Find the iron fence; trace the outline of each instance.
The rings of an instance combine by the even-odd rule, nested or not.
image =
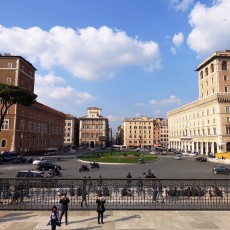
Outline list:
[[[222,179],[216,180],[212,179],[208,180],[202,179],[160,179],[94,179],[34,179],[0,179],[0,210],[48,210],[54,205],[59,206],[59,202],[61,195],[65,193],[70,199],[69,210],[95,210],[96,206],[96,197],[101,194],[106,198],[106,209],[117,210],[229,210],[230,206],[230,199],[229,195],[230,187],[230,180],[226,179]]]

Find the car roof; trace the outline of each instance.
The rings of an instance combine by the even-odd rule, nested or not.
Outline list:
[[[43,172],[35,170],[21,170],[18,172],[23,172],[27,173],[28,172],[37,173],[41,174],[45,172]]]

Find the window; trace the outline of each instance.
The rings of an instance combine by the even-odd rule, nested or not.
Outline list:
[[[25,85],[24,84],[23,80],[21,80],[21,86]]]
[[[230,127],[226,127],[226,134],[229,135],[230,135]]]
[[[230,117],[227,118],[227,123],[230,123]]]
[[[203,71],[201,71],[200,74],[200,80],[204,79],[203,78]]]
[[[23,120],[21,120],[20,123],[20,130],[24,130],[25,125],[25,121]]]
[[[208,76],[208,68],[206,66],[205,71],[205,76]]]
[[[2,126],[2,130],[8,130],[9,128],[9,119],[4,119]]]
[[[1,142],[1,147],[6,147],[6,140],[4,138]]]
[[[228,91],[228,86],[224,86],[224,92],[227,93]]]
[[[13,68],[13,63],[8,63],[7,66],[7,68]]]
[[[224,61],[222,63],[222,70],[227,70],[227,63],[228,62]]]
[[[228,76],[224,76],[224,81],[228,81]]]
[[[214,72],[214,65],[212,63],[210,68],[211,72]]]
[[[7,78],[7,83],[11,83],[11,78]]]
[[[216,135],[216,128],[213,128],[213,134]]]

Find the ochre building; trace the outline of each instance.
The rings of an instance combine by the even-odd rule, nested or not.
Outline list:
[[[165,144],[167,148],[168,139],[167,134],[168,131],[167,126],[167,120],[166,120],[162,118],[156,118],[156,119],[145,116],[139,116],[141,117],[132,118],[128,118],[124,119],[123,123],[124,135],[124,145],[126,145],[131,148],[151,148],[159,146],[165,146]]]
[[[169,147],[175,149],[187,152],[196,152],[202,154],[212,154],[220,152],[230,151],[230,49],[222,52],[216,52],[201,63],[196,70],[198,73],[199,99],[167,113],[168,118],[169,140]]]

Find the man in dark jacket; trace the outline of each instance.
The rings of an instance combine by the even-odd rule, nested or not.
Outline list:
[[[64,214],[65,214],[65,222],[67,226],[68,224],[68,212],[67,214],[68,210],[68,205],[70,201],[69,198],[67,198],[66,194],[63,194],[63,197],[64,198],[60,199],[59,203],[61,203],[61,208],[60,223]]]

